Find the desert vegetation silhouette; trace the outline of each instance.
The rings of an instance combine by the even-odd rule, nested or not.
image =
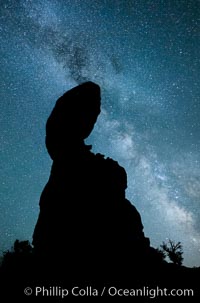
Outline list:
[[[163,242],[161,246],[162,251],[165,257],[168,257],[171,262],[177,265],[182,265],[183,261],[183,248],[181,242],[176,243],[173,241],[169,239],[168,242],[168,243]]]

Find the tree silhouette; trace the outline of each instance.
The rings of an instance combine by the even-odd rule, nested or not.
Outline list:
[[[171,262],[177,265],[182,265],[183,259],[183,253],[182,246],[181,242],[176,243],[173,241],[169,239],[168,242],[168,243],[163,242],[162,246],[161,244],[162,251],[165,255],[167,257],[171,260]]]

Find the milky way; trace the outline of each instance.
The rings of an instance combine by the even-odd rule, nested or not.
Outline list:
[[[165,1],[160,0],[122,1],[107,0],[91,1],[87,0],[49,1],[14,1],[2,0],[0,11],[1,50],[0,155],[1,178],[0,183],[0,243],[1,251],[9,249],[15,239],[31,239],[39,209],[38,205],[41,192],[48,179],[51,166],[51,162],[44,145],[45,123],[58,97],[68,89],[86,80],[93,80],[102,87],[102,111],[92,134],[87,140],[93,147],[93,152],[100,152],[115,159],[126,169],[128,177],[127,196],[140,212],[143,222],[145,235],[150,238],[152,246],[157,247],[168,239],[181,242],[184,250],[184,264],[189,266],[200,265],[200,102],[199,98],[200,92],[199,74],[200,70],[200,26],[200,4],[199,0]]]

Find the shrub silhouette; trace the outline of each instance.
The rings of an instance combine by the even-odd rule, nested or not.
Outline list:
[[[169,239],[168,243],[163,242],[162,246],[161,244],[162,251],[161,251],[165,257],[168,257],[171,262],[177,265],[182,265],[183,259],[183,251],[181,242],[176,243],[173,241]]]
[[[13,246],[12,245],[11,249],[4,252],[3,253],[2,263],[1,266],[3,270],[9,270],[7,271],[18,270],[21,268],[21,269],[26,267],[28,263],[30,264],[32,260],[33,253],[33,249],[29,241],[28,240],[22,241],[18,241],[20,240],[16,239]]]
[[[32,251],[32,247],[29,241],[28,240],[24,241],[20,241],[17,239],[14,243],[14,252],[17,254],[22,254],[26,255],[31,253]]]

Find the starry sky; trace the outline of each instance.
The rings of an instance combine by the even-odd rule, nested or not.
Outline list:
[[[100,84],[102,91],[102,110],[92,134],[87,140],[87,144],[92,144],[94,152],[100,152],[116,160],[126,169],[128,178],[127,198],[136,206],[141,215],[145,234],[151,241],[152,246],[157,247],[169,239],[182,242],[184,254],[184,264],[188,266],[200,266],[200,93],[200,0],[194,0],[28,0],[1,0],[0,11],[0,31],[1,35],[0,52],[1,61],[0,84],[0,252],[10,249],[16,237],[21,240],[31,239],[39,211],[39,200],[42,190],[48,179],[52,162],[45,148],[45,123],[58,97],[67,90],[86,80],[90,80]]]

